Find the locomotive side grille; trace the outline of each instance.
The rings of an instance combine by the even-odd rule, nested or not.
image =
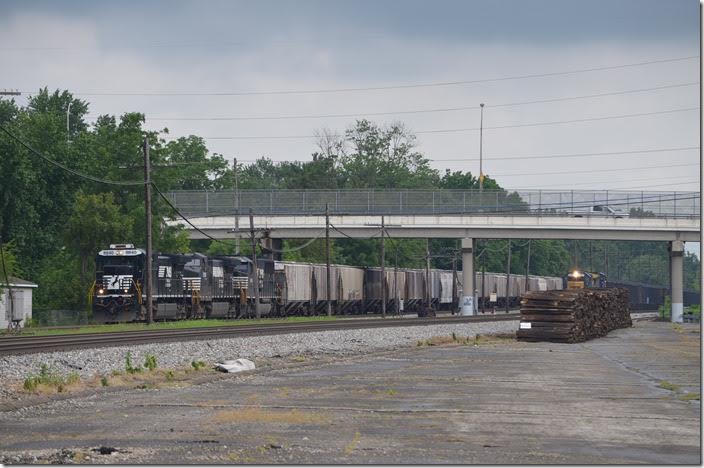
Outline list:
[[[201,289],[201,279],[199,278],[183,278],[184,290],[193,290],[197,291]]]

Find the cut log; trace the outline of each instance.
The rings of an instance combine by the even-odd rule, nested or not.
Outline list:
[[[604,336],[613,329],[631,327],[628,290],[620,288],[590,288],[586,289],[526,292],[521,301],[521,324],[517,333],[518,340],[530,341],[581,342],[598,337]]]

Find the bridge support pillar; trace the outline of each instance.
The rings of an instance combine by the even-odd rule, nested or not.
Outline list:
[[[270,258],[275,261],[281,261],[283,256],[282,252],[276,252],[282,250],[283,246],[283,240],[281,239],[267,238],[263,238],[262,241],[263,246],[267,249],[273,249],[269,254]]]
[[[671,278],[671,321],[675,323],[683,323],[683,265],[684,241],[672,241],[670,244]]]
[[[461,242],[462,256],[462,295],[460,304],[461,308],[461,315],[475,315],[474,302],[474,292],[475,288],[474,281],[474,263],[473,238],[463,238]]]

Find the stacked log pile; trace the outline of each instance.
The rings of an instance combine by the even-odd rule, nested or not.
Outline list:
[[[521,300],[521,320],[517,334],[517,339],[525,341],[547,341],[573,343],[580,342],[606,335],[611,330],[630,327],[632,323],[630,315],[628,290],[620,288],[589,288],[585,289],[542,291],[531,291],[526,293]]]

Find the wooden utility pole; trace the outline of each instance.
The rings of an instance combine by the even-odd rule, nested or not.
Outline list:
[[[240,255],[240,241],[239,218],[239,202],[238,179],[238,165],[237,160],[235,157],[233,160],[234,190],[235,220],[235,255]]]
[[[425,300],[426,306],[429,310],[431,306],[431,295],[430,272],[430,257],[429,242],[429,238],[426,238],[425,272],[426,292],[425,290],[426,295]]]
[[[327,315],[332,317],[331,294],[331,273],[330,250],[329,223],[329,205],[330,204],[326,203],[325,211],[326,233],[326,283]]]
[[[529,291],[529,272],[530,268],[531,246],[531,241],[529,238],[528,243],[527,262],[525,280],[525,292]]]
[[[509,305],[510,280],[511,262],[511,239],[508,239],[508,247],[507,262],[506,285],[506,295],[505,293],[506,300],[505,309],[508,314],[510,310]]]
[[[604,241],[604,250],[604,272],[608,280],[608,262],[607,247],[608,243]]]
[[[486,261],[484,261],[482,265],[482,278],[481,285],[482,292],[481,311],[483,315],[485,311],[486,296],[485,285]]]
[[[400,310],[399,297],[397,279],[398,281],[398,245],[395,250],[395,258],[394,281],[394,303],[395,313],[398,317],[400,314]]]
[[[256,246],[256,241],[254,227],[254,218],[253,211],[250,207],[249,215],[249,219],[251,239],[252,252],[253,274],[254,303],[255,315],[258,320],[260,317],[260,311],[258,306],[259,302],[259,279],[257,263]]]
[[[146,228],[146,258],[145,281],[147,316],[147,321],[150,325],[153,321],[153,313],[152,302],[153,298],[152,285],[152,213],[151,190],[149,143],[148,138],[146,135],[143,142],[144,164],[145,198]]]
[[[457,294],[457,283],[456,279],[457,275],[457,249],[455,249],[453,253],[452,264],[452,295],[451,308],[451,312],[454,316],[455,312],[455,301]]]
[[[381,253],[381,303],[382,317],[386,318],[386,288],[385,265],[385,241],[384,237],[385,233],[385,220],[383,214],[381,217],[381,245],[380,247]]]

